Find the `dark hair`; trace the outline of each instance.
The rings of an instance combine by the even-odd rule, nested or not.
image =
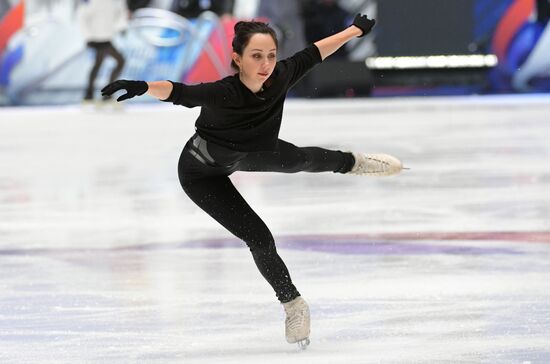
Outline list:
[[[274,29],[270,27],[267,23],[256,21],[240,21],[235,24],[234,29],[235,34],[232,43],[232,47],[233,51],[240,55],[242,55],[244,49],[249,43],[250,39],[253,35],[258,33],[265,34],[269,34],[273,39],[277,48],[278,48],[278,42],[276,33]],[[239,69],[236,63],[232,59],[231,66],[232,68],[238,71]]]

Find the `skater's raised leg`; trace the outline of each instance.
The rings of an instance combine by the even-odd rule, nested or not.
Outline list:
[[[370,154],[335,151],[317,147],[299,147],[279,139],[277,149],[273,151],[250,153],[238,163],[238,170],[245,171],[265,171],[289,173],[304,172],[323,172],[346,173],[371,176],[389,176],[399,173],[402,169],[402,163],[396,158],[386,154]]]
[[[270,151],[248,153],[245,158],[239,161],[237,165],[237,170],[246,171],[279,172],[286,173],[309,172],[323,172],[346,173],[352,169],[355,161],[351,153],[330,150],[318,147],[298,147],[279,138],[276,151]]]

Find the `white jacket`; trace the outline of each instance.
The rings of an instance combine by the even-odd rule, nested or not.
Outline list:
[[[111,41],[116,34],[126,28],[128,23],[128,11],[125,0],[82,0],[78,10],[77,15],[81,28],[82,34],[86,41],[91,41],[100,42]]]

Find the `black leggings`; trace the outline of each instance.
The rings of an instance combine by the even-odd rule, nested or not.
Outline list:
[[[85,99],[93,99],[94,83],[104,59],[108,56],[110,56],[114,58],[117,64],[111,73],[109,82],[111,83],[115,81],[121,73],[125,63],[124,57],[116,49],[110,42],[89,42],[88,47],[95,49],[96,53],[95,62],[90,72],[85,97]]]
[[[246,243],[251,252],[258,269],[275,291],[277,298],[284,303],[292,300],[300,295],[293,283],[287,268],[277,252],[272,234],[261,218],[257,215],[235,188],[228,176],[235,171],[255,171],[293,173],[302,171],[309,172],[334,172],[345,173],[352,169],[354,161],[352,154],[315,147],[301,148],[279,139],[276,151],[243,153],[234,151],[209,143],[195,135],[186,145],[182,152],[178,166],[179,181],[191,200],[233,234]]]

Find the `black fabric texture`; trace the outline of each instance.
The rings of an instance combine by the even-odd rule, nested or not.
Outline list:
[[[193,146],[194,135],[182,151],[178,166],[178,174],[181,185],[191,200],[234,235],[246,243],[260,272],[272,287],[278,299],[282,302],[288,302],[300,295],[293,283],[287,268],[277,251],[272,233],[263,221],[247,203],[231,182],[229,175],[237,171],[254,171],[292,173],[303,172],[333,172],[345,173],[352,168],[354,161],[352,154],[315,147],[307,147],[301,148],[279,139],[274,151],[249,152],[238,152],[210,143],[206,147],[207,156],[204,155],[206,149]],[[206,162],[211,156],[216,163]]]
[[[312,68],[322,60],[319,51],[314,44],[307,48],[286,59],[277,62],[274,71],[264,84],[263,92],[254,93],[247,88],[236,74],[215,82],[190,85],[174,82],[171,95],[165,101],[191,108],[201,105],[201,111],[195,125],[197,132],[202,138],[233,150],[245,152],[275,150],[282,119],[283,106],[288,90],[297,82]]]

